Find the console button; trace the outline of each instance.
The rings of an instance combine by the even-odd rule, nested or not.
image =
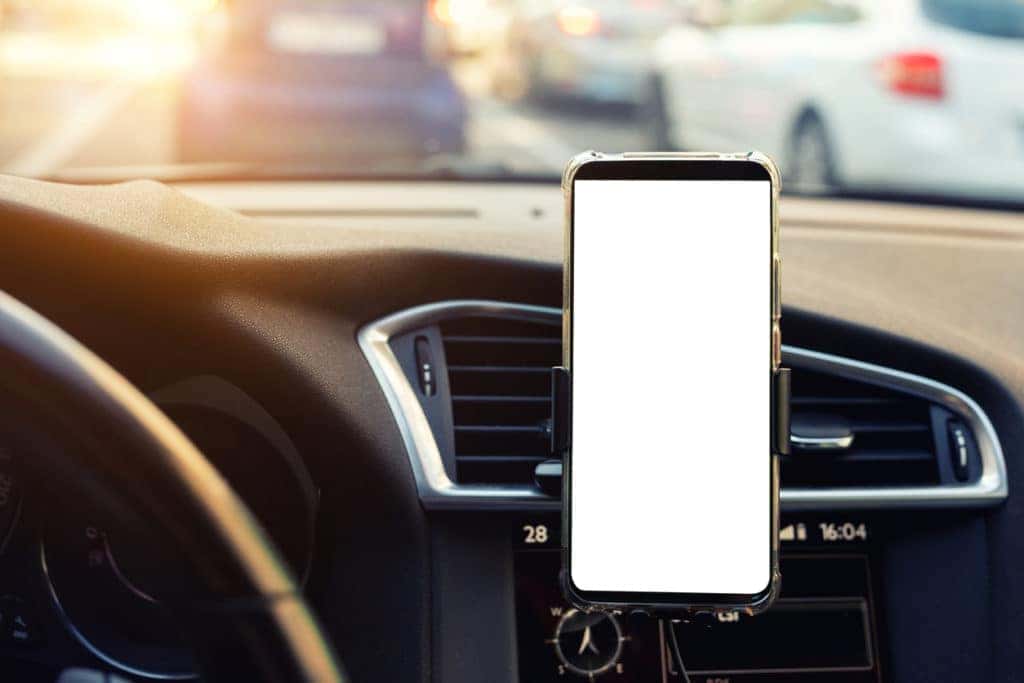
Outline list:
[[[0,600],[0,641],[9,644],[28,646],[38,644],[41,640],[41,633],[40,628],[23,601],[19,598],[12,596],[7,596]]]

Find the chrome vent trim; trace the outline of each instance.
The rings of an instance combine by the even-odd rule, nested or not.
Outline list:
[[[388,342],[393,336],[451,318],[467,316],[498,317],[552,323],[561,322],[562,309],[486,300],[453,300],[422,305],[387,316],[360,329],[357,341],[381,386],[397,424],[408,455],[423,506],[428,509],[486,509],[559,510],[562,503],[545,496],[531,486],[456,484],[445,471],[442,457],[426,417]],[[914,487],[782,488],[781,499],[783,509],[855,509],[909,507],[960,507],[996,505],[1008,496],[1006,468],[1002,450],[991,422],[974,400],[948,385],[917,375],[833,355],[783,345],[783,363],[824,372],[906,392],[944,406],[966,419],[975,434],[983,470],[978,481],[970,484]]]
[[[532,486],[461,484],[452,481],[445,470],[439,448],[412,386],[408,381],[389,345],[389,339],[398,334],[452,318],[465,316],[496,317],[548,322],[561,320],[561,309],[481,300],[457,300],[421,305],[386,317],[368,325],[358,332],[358,342],[381,386],[397,423],[408,454],[422,504],[429,509],[475,508],[544,509],[560,509],[560,502],[542,494]]]
[[[941,405],[964,418],[973,431],[981,460],[982,470],[979,480],[968,484],[910,487],[820,489],[791,488],[781,490],[781,502],[788,509],[914,507],[960,507],[995,505],[1008,496],[1006,466],[999,440],[989,418],[975,401],[957,389],[925,377],[834,355],[783,345],[783,363],[797,367],[820,371],[901,391]]]

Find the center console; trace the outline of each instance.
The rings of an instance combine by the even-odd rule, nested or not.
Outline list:
[[[580,614],[563,600],[559,583],[560,516],[558,512],[492,511],[486,512],[438,511],[431,514],[433,627],[432,638],[433,680],[449,682],[480,681],[535,683],[667,683],[684,680],[670,652],[670,628],[674,630],[690,680],[696,683],[741,683],[749,681],[889,681],[994,680],[989,669],[993,643],[990,585],[992,581],[985,510],[886,510],[853,512],[786,511],[780,519],[782,590],[776,605],[757,617],[731,611],[670,624],[643,615]],[[609,557],[617,553],[615,538],[607,540]],[[696,555],[691,561],[713,561]]]
[[[558,519],[522,524],[514,551],[515,605],[519,680],[538,683],[573,680],[643,682],[683,680],[668,642],[673,628],[690,679],[696,682],[808,680],[863,682],[881,680],[882,662],[879,645],[880,609],[876,597],[873,527],[859,518],[809,516],[785,516],[781,527],[783,584],[781,596],[770,610],[756,617],[733,611],[669,622],[642,615],[582,613],[564,602],[559,586]]]

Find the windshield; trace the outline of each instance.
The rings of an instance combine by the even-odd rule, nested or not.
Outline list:
[[[787,191],[821,195],[861,195],[977,202],[1024,203],[1024,0],[0,0],[0,172],[37,177],[182,177],[301,175],[364,176],[557,177],[566,161],[581,150],[764,151],[781,166]]]

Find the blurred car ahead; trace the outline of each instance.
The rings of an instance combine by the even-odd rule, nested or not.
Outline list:
[[[1016,0],[738,0],[729,4],[702,2],[694,15],[697,24],[673,29],[658,44],[657,53],[663,147],[695,149],[761,149],[777,159],[792,188],[811,193],[846,188],[869,192],[938,193],[954,186],[970,195],[993,198],[1016,194],[1024,184],[1024,4]]]
[[[524,93],[541,99],[568,98],[589,102],[638,107],[647,104],[651,96],[652,48],[664,31],[684,18],[685,3],[680,0],[525,0],[510,24],[506,45],[507,55],[495,79],[497,92],[509,94]],[[519,83],[511,83],[510,79],[520,79]]]
[[[308,167],[385,161],[393,166],[439,154],[460,154],[464,149],[465,101],[446,70],[428,57],[424,40],[425,4],[419,0],[239,0],[229,5],[221,38],[207,40],[198,63],[183,80],[178,113],[178,146],[180,161],[252,161],[300,164]]]

